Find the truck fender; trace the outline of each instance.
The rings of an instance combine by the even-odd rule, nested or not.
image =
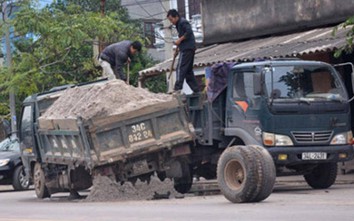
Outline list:
[[[241,139],[243,141],[245,145],[256,145],[263,146],[262,143],[261,143],[258,141],[249,133],[243,129],[239,128],[226,128],[225,131],[225,136],[233,137],[237,137]]]

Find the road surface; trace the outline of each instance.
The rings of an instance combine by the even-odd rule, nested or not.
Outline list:
[[[171,221],[178,220],[199,220],[203,221],[212,220],[237,220],[241,221],[248,220],[252,221],[259,220],[271,221],[275,220],[290,221],[310,220],[313,221],[331,221],[335,220],[342,221],[354,221],[354,176],[346,176],[344,180],[339,180],[339,182],[330,189],[326,190],[312,190],[303,182],[296,180],[278,180],[276,187],[273,194],[268,199],[261,203],[247,204],[230,204],[222,195],[202,196],[194,196],[178,199],[147,201],[114,202],[94,203],[88,203],[76,200],[72,202],[66,198],[67,194],[61,194],[55,195],[51,199],[41,200],[36,199],[35,195],[33,190],[22,192],[15,192],[4,189],[0,190],[0,221],[45,221],[74,220],[83,221],[100,220],[98,221],[122,220],[126,221],[137,220]]]

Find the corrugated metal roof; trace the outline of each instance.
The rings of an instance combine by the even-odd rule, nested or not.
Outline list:
[[[222,44],[207,46],[209,47],[199,48],[196,52],[194,63],[194,67],[202,67],[221,62],[230,61],[251,61],[260,58],[275,58],[300,56],[306,54],[329,51],[332,51],[345,45],[346,42],[345,35],[348,29],[344,30],[342,29],[337,32],[335,36],[332,35],[334,26],[332,27],[319,28],[301,32],[279,36],[275,36],[248,40],[240,42],[233,42]],[[172,59],[169,59],[139,73],[143,75],[155,75],[164,72],[170,71]]]

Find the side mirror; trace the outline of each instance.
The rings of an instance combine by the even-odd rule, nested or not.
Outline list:
[[[262,88],[263,90],[262,83],[262,74],[258,72],[257,72],[253,74],[253,85],[254,95],[261,95],[263,91]]]
[[[354,67],[353,63],[349,62],[345,62],[347,63],[344,63],[333,65],[336,69],[336,67],[346,66],[350,66],[351,68],[351,77],[352,89],[354,93]]]

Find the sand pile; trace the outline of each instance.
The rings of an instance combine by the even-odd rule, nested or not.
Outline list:
[[[111,81],[67,89],[44,114],[41,118],[52,119],[76,118],[78,115],[85,119],[96,117],[102,117],[114,115],[136,110],[147,106],[169,101],[172,101],[173,97],[171,95],[163,94],[156,94],[141,88],[137,88],[126,84],[120,80],[111,80]]]
[[[169,198],[181,197],[182,195],[175,191],[173,187],[173,181],[169,179],[165,179],[164,181],[160,181],[156,176],[151,177],[151,180],[149,184],[147,182],[143,182],[139,180],[134,185],[130,182],[126,182],[122,185],[105,176],[96,176],[93,181],[93,186],[88,196],[84,201],[91,202],[119,201],[136,200],[148,200],[155,199],[156,196],[160,197],[165,196]]]

